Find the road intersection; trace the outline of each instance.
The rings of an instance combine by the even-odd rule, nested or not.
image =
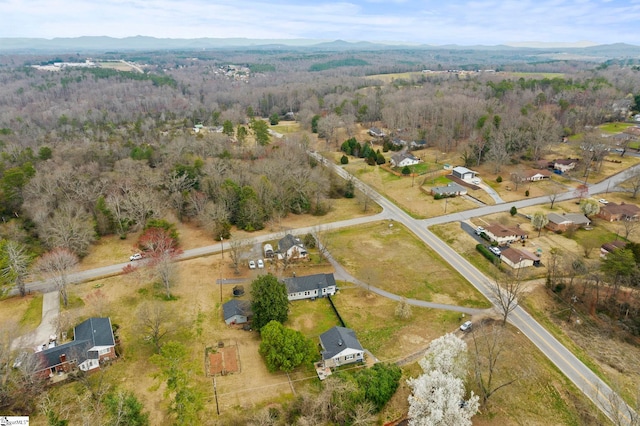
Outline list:
[[[338,175],[353,182],[356,188],[382,207],[383,211],[377,215],[346,220],[327,224],[297,229],[291,232],[299,234],[343,228],[381,220],[396,221],[404,225],[426,244],[438,253],[489,300],[495,303],[494,296],[490,289],[491,284],[486,276],[429,230],[429,226],[453,222],[460,222],[490,214],[507,211],[513,206],[519,209],[551,202],[548,197],[540,197],[482,207],[465,211],[427,219],[414,219],[393,203],[337,165],[330,163],[319,154],[310,151],[309,155],[315,158],[326,167],[332,168]],[[629,406],[602,380],[557,340],[522,308],[518,305],[509,316],[509,322],[515,326],[524,334],[599,408],[616,424],[625,425],[638,424],[638,414]],[[128,262],[75,273],[69,275],[70,282],[75,283],[89,281],[121,274]],[[615,188],[632,174],[640,172],[640,164],[589,187],[590,194],[598,194]],[[214,254],[222,251],[222,242],[214,245],[187,250],[180,256],[181,260]],[[36,281],[28,284],[28,290],[45,292],[54,289],[49,281]],[[262,243],[278,237],[279,233],[274,233],[253,238],[253,243]],[[556,202],[569,200],[576,197],[572,191],[557,195]],[[390,294],[381,294],[392,299],[399,296]],[[451,308],[443,305],[444,309]]]

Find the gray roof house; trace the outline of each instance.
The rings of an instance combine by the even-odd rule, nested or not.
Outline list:
[[[76,367],[83,371],[90,371],[100,367],[100,362],[116,358],[114,337],[110,318],[100,318],[94,317],[86,320],[74,328],[74,341],[43,350],[37,353],[41,359],[41,364],[38,372],[45,376],[51,376],[55,373],[69,372]]]
[[[416,157],[412,154],[406,151],[401,152],[397,153],[392,156],[390,162],[393,167],[402,167],[414,165],[420,163],[421,160]]]
[[[445,186],[431,187],[431,195],[442,195],[451,196],[466,195],[468,192],[466,188],[454,182],[451,182]]]
[[[568,213],[562,214],[550,213],[547,214],[548,222],[546,226],[549,230],[562,232],[571,229],[576,229],[590,225],[592,221],[583,214],[577,213]]]
[[[322,358],[324,366],[330,368],[357,362],[364,362],[364,350],[360,343],[356,337],[355,333],[352,329],[336,326],[323,333],[320,336],[320,344],[322,348]]]
[[[288,259],[306,258],[309,255],[301,239],[291,234],[287,234],[285,237],[278,241],[278,251],[279,257],[285,257]]]
[[[223,314],[224,320],[227,325],[242,324],[247,323],[252,316],[251,305],[250,301],[245,300],[241,300],[233,299],[223,304]]]
[[[369,135],[375,137],[385,137],[386,135],[383,131],[376,127],[371,127],[368,131]]]
[[[336,284],[334,276],[331,272],[324,274],[319,274],[297,277],[286,278],[282,280],[287,287],[288,300],[293,301],[293,300],[312,299],[329,295],[334,295],[336,291]]]

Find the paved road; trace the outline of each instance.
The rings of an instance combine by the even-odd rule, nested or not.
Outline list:
[[[518,305],[509,316],[509,321],[518,328],[597,406],[616,424],[626,425],[637,424],[638,416],[614,391],[579,360],[522,308]],[[549,202],[548,196],[523,200],[518,202],[484,207],[468,211],[420,221],[415,220],[395,205],[372,189],[348,174],[340,166],[330,165],[338,174],[347,179],[353,179],[356,187],[362,190],[380,204],[389,218],[402,223],[438,253],[489,300],[495,303],[495,299],[490,289],[490,282],[482,273],[465,259],[426,228],[430,225],[455,221],[463,221],[470,218],[509,210],[513,204],[520,208]],[[611,177],[599,183],[590,186],[590,194],[597,194],[612,188],[627,179],[628,174],[640,170],[640,165],[636,165],[627,171]],[[556,201],[562,201],[576,198],[572,192],[559,194]]]
[[[132,262],[127,262],[118,264],[73,273],[68,276],[70,284],[91,281],[112,276],[123,274],[123,268]],[[325,224],[296,229],[295,234],[299,235],[317,231],[322,231],[355,226],[366,223],[388,219],[386,212],[384,211],[376,215],[357,218]],[[228,241],[207,246],[186,250],[179,257],[180,260],[184,260],[219,253],[226,247],[228,248]],[[48,292],[56,290],[55,285],[49,280],[27,282],[26,287],[28,291],[33,291]],[[251,240],[255,243],[263,243],[282,236],[283,232],[277,232],[256,237]],[[13,296],[18,294],[16,289],[12,289],[8,294]],[[137,264],[145,260],[140,260]]]
[[[490,300],[494,300],[489,288],[489,280],[466,260],[428,230],[428,226],[455,221],[464,221],[471,218],[509,210],[513,206],[521,208],[550,202],[548,197],[531,198],[515,202],[482,207],[464,212],[456,213],[423,220],[415,220],[391,202],[338,166],[329,163],[317,153],[309,153],[324,165],[331,168],[344,179],[352,179],[356,187],[383,207],[383,212],[374,216],[352,219],[334,223],[297,229],[295,234],[302,234],[318,230],[328,230],[357,225],[373,221],[389,219],[397,221],[403,224],[436,251],[484,295]],[[517,307],[510,316],[510,322],[517,327],[612,420],[616,421],[614,413],[620,416],[620,424],[631,424],[629,413],[633,416],[638,415],[628,406],[601,380],[521,308]],[[77,273],[70,275],[71,282],[88,281],[108,276],[120,274],[129,262]],[[611,190],[628,178],[628,174],[640,171],[640,165],[636,165],[628,170],[596,184],[590,185],[590,194],[596,194]],[[185,251],[180,258],[185,259],[221,252],[224,243]],[[29,283],[28,290],[51,291],[53,286],[49,281]],[[558,195],[556,201],[563,201],[576,198],[572,191]],[[268,241],[282,233],[275,233],[254,238],[254,242]],[[378,293],[391,298],[398,296]]]

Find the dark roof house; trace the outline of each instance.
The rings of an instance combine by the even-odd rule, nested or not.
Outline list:
[[[223,314],[224,320],[227,325],[238,324],[243,324],[248,322],[252,315],[251,307],[251,303],[246,300],[233,299],[223,304]]]
[[[323,333],[320,336],[320,344],[322,348],[322,358],[325,367],[335,367],[346,364],[364,361],[364,350],[357,338],[354,331],[348,328],[336,326]]]
[[[320,297],[324,297],[328,295],[334,295],[336,291],[336,284],[334,276],[332,273],[327,273],[323,274],[317,274],[305,276],[296,276],[288,278],[282,280],[287,288],[288,300],[314,299]]]
[[[290,259],[305,258],[309,255],[301,239],[291,234],[287,234],[285,237],[278,241],[278,252],[280,256],[285,256]]]
[[[47,375],[57,372],[68,372],[76,367],[83,371],[89,371],[99,368],[102,361],[111,359],[115,359],[115,340],[110,319],[93,317],[86,320],[74,328],[74,341],[37,352],[42,361],[40,371]]]

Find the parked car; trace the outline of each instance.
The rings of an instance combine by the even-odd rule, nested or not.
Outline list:
[[[606,199],[602,199],[602,198],[598,200],[600,202],[598,203],[604,204],[608,204],[608,201]]]
[[[460,326],[460,330],[462,331],[466,331],[471,329],[472,327],[472,322],[470,321],[466,321]]]
[[[260,268],[264,268],[264,263],[262,259],[258,259],[257,262],[257,267]]]
[[[494,255],[499,256],[501,255],[501,251],[498,247],[492,246],[488,248]]]
[[[483,227],[479,226],[480,227],[477,227],[475,231],[476,235],[481,235],[484,231],[485,233],[485,229]]]
[[[250,269],[256,269],[256,265],[255,261],[251,260],[250,260],[248,264]]]
[[[471,181],[471,183],[475,185],[479,185],[481,182],[482,181],[478,178],[473,178]]]
[[[134,261],[143,259],[143,257],[141,253],[136,253],[130,256],[130,261]]]

